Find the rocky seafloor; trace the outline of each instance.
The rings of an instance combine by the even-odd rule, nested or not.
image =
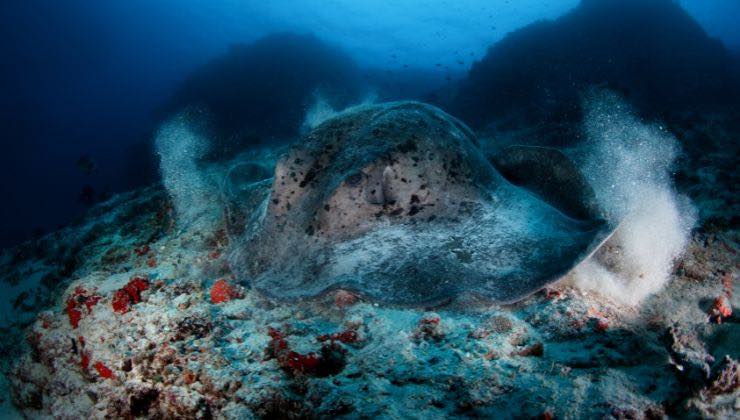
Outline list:
[[[2,266],[5,291],[3,330],[4,410],[33,418],[138,417],[249,418],[275,415],[288,417],[357,416],[406,417],[487,416],[656,418],[664,415],[732,417],[738,408],[738,330],[736,318],[715,305],[717,299],[732,307],[739,305],[733,284],[737,262],[737,237],[726,233],[696,233],[669,286],[637,308],[624,308],[599,296],[557,285],[512,306],[498,307],[469,303],[431,311],[380,306],[341,291],[313,303],[274,303],[236,285],[222,256],[227,239],[218,224],[209,230],[177,231],[170,221],[168,202],[162,189],[153,187],[121,196],[97,208],[80,224],[5,253]],[[38,306],[49,308],[36,314]]]
[[[738,368],[740,329],[732,308],[737,308],[738,235],[732,223],[734,205],[723,204],[711,190],[698,188],[694,195],[697,205],[711,210],[695,230],[684,254],[676,261],[667,287],[634,306],[573,287],[567,278],[515,304],[499,306],[464,298],[436,308],[406,308],[369,301],[343,289],[297,303],[274,301],[242,285],[228,263],[229,238],[223,217],[217,211],[185,227],[176,223],[172,203],[165,189],[158,185],[117,196],[91,209],[81,222],[7,251],[0,256],[2,352],[1,411],[7,417],[50,418],[312,418],[346,416],[350,418],[444,418],[453,416],[507,418],[736,418],[740,404]],[[723,176],[712,162],[696,173],[715,179]],[[619,248],[606,247],[600,253],[619,253]]]

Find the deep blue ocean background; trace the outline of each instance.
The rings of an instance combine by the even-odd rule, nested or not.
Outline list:
[[[525,109],[515,98],[532,98],[534,94],[524,89],[498,104],[470,92],[501,92],[501,86],[522,86],[536,78],[535,89],[558,85],[575,73],[565,62],[540,68],[547,51],[532,50],[539,29],[510,38],[486,60],[487,50],[512,32],[544,19],[558,19],[580,4],[579,0],[399,1],[351,0],[260,1],[240,0],[201,1],[191,0],[65,1],[4,1],[0,7],[0,172],[0,246],[5,247],[66,224],[84,212],[88,206],[110,195],[157,181],[158,175],[150,143],[155,129],[168,114],[191,103],[205,104],[213,113],[214,129],[226,141],[225,148],[283,140],[294,136],[317,87],[321,86],[336,105],[351,103],[371,92],[383,99],[417,98],[436,103],[475,127],[512,102]],[[619,13],[609,20],[617,31],[608,43],[591,42],[590,49],[565,52],[582,37],[553,30],[554,38],[562,34],[555,55],[584,65],[596,84],[605,82],[649,105],[642,110],[658,113],[688,104],[732,106],[732,79],[740,49],[740,2],[733,0],[683,0],[678,3],[703,33],[675,24],[681,17],[660,18],[670,1],[625,1],[645,19],[625,19],[621,28]],[[502,56],[529,70],[512,73],[521,80],[485,78],[496,72]],[[613,74],[592,62],[603,59],[619,62],[634,53],[645,66],[616,68]],[[538,107],[529,114],[535,119],[568,118],[568,113]],[[670,98],[664,94],[697,82],[696,89]],[[706,37],[717,40],[712,46],[684,43]],[[559,104],[568,103],[569,92],[550,96]],[[672,68],[673,63],[698,63],[703,66]],[[659,38],[649,28],[664,28]],[[645,46],[644,51],[632,51],[635,45]],[[578,73],[573,80],[590,78]],[[594,52],[605,45],[614,49]],[[652,82],[665,79],[665,87]],[[583,6],[600,1],[586,0]]]

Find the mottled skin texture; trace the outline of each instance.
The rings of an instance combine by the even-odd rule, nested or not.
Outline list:
[[[343,113],[317,127],[278,161],[269,193],[255,218],[252,214],[235,246],[233,266],[258,289],[277,298],[310,297],[335,288],[348,288],[374,300],[411,305],[440,303],[465,292],[502,302],[516,301],[558,278],[589,253],[605,238],[607,228],[595,220],[574,220],[532,194],[507,182],[481,153],[474,135],[461,122],[431,106],[412,101],[359,107]]]
[[[465,203],[481,200],[481,192],[473,176],[484,174],[485,163],[465,155],[474,154],[471,134],[443,119],[433,107],[407,103],[386,109],[377,107],[361,111],[349,118],[340,117],[329,121],[310,134],[299,147],[295,148],[277,164],[268,210],[272,229],[280,230],[292,227],[303,228],[307,234],[334,240],[355,237],[386,221],[423,220],[432,217],[456,217]]]

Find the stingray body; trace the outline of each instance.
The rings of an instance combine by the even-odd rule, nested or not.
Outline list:
[[[336,288],[350,289],[373,300],[404,305],[434,305],[466,293],[503,303],[517,301],[559,278],[596,249],[610,233],[609,225],[599,218],[582,184],[563,174],[573,170],[565,158],[543,149],[514,148],[493,160],[501,169],[522,177],[527,171],[526,159],[541,160],[548,157],[532,175],[541,181],[529,180],[519,187],[506,180],[479,149],[474,134],[462,123],[434,107],[413,101],[356,107],[318,126],[279,160],[271,180],[231,188],[231,208],[237,207],[241,216],[231,223],[238,225],[231,265],[257,289],[275,298],[291,299],[314,296]],[[558,188],[559,180],[567,184]]]

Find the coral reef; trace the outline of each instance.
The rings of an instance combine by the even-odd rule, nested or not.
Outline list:
[[[492,305],[489,301],[465,298],[432,308],[406,308],[389,305],[349,290],[333,290],[309,300],[274,301],[255,288],[245,288],[230,254],[241,246],[232,228],[249,224],[238,213],[207,205],[186,222],[172,218],[177,214],[164,188],[156,186],[116,197],[93,208],[80,223],[1,254],[0,271],[7,292],[2,300],[2,390],[2,410],[29,417],[100,418],[112,417],[153,418],[357,417],[440,418],[454,416],[576,418],[734,417],[740,392],[737,373],[738,239],[736,230],[703,223],[688,239],[686,248],[670,269],[667,284],[635,306],[567,281],[558,282],[512,305]],[[198,168],[210,180],[214,170],[229,180],[223,188],[229,206],[262,203],[272,186],[261,168],[242,160],[240,164]],[[619,246],[602,247],[600,261],[619,261]],[[695,195],[697,207],[707,205],[708,193]]]
[[[152,240],[144,231],[126,247],[130,258],[116,261],[105,257],[116,246],[115,219],[157,220],[158,205],[143,212],[129,200],[157,201],[162,191],[151,189],[135,197],[129,196],[107,213],[92,214],[84,226],[97,225],[108,234],[108,246],[98,246],[71,275],[49,309],[40,312],[23,332],[26,342],[14,349],[4,368],[13,402],[25,416],[242,418],[246,417],[361,416],[433,417],[456,416],[551,416],[559,418],[682,415],[731,416],[737,397],[737,320],[732,315],[720,324],[711,322],[708,314],[716,296],[726,296],[731,307],[738,305],[735,287],[737,244],[731,236],[697,233],[667,288],[647,300],[639,309],[629,307],[560,283],[515,305],[502,307],[472,302],[428,312],[390,307],[357,299],[344,290],[310,302],[278,303],[251,289],[232,295],[231,273],[220,254],[219,226],[173,231]],[[83,313],[76,328],[69,323],[67,300],[76,296],[96,296],[92,311],[86,311],[89,298],[74,300]],[[139,297],[126,313],[116,312],[112,303],[122,289]],[[146,243],[159,263],[154,269],[133,251]],[[146,277],[150,287],[132,286]],[[28,262],[44,267],[44,260],[29,258]],[[21,264],[3,269],[22,272]],[[228,300],[220,301],[221,290],[227,290]],[[63,236],[54,243],[67,244]]]

